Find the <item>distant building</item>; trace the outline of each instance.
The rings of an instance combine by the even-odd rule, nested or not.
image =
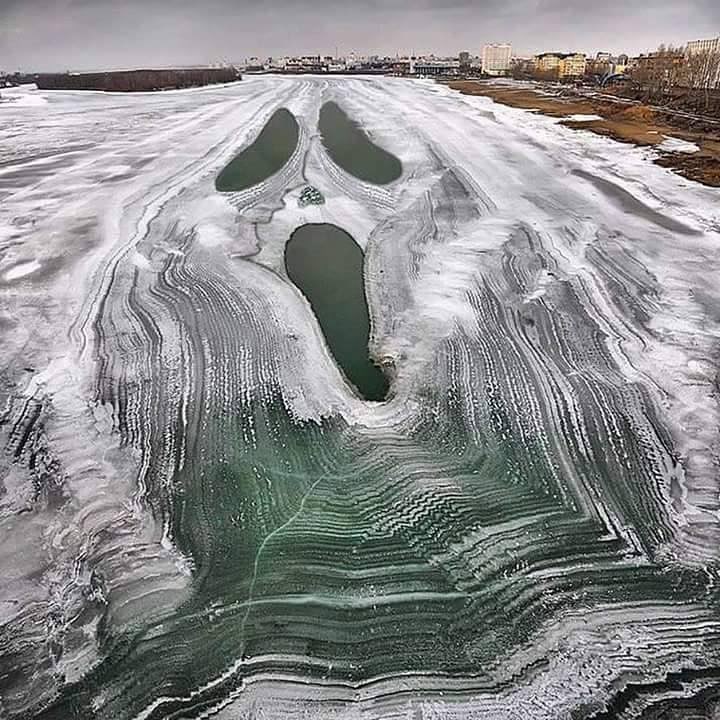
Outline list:
[[[470,53],[465,51],[461,51],[458,56],[459,63],[461,67],[465,68],[469,67],[471,62]]]
[[[484,46],[482,52],[482,72],[488,75],[504,75],[509,72],[511,63],[512,49],[510,44],[490,44]]]
[[[535,56],[534,66],[536,75],[542,78],[565,80],[580,78],[585,75],[587,64],[587,60],[585,54],[581,53],[545,53]]]
[[[394,59],[390,68],[392,74],[398,76],[404,76],[414,74],[415,70],[414,66],[415,58],[402,57]]]
[[[656,97],[662,96],[678,85],[686,75],[687,65],[687,59],[685,52],[672,51],[661,51],[639,56],[633,59],[630,74],[633,81],[646,89],[649,94]]]
[[[328,64],[320,55],[307,55],[304,56],[288,58],[285,63],[284,71],[294,73],[323,73],[328,72]]]
[[[414,68],[415,74],[423,76],[457,76],[459,73],[460,63],[456,60],[426,60],[418,59],[414,64]]]
[[[559,68],[563,56],[559,53],[547,52],[535,56],[533,64],[534,68],[534,74],[540,78],[555,79],[559,78]]]
[[[527,77],[532,75],[535,68],[534,59],[525,57],[512,57],[510,65],[511,67],[511,73],[516,77]]]
[[[561,61],[559,71],[559,79],[570,79],[581,78],[585,75],[586,67],[586,56],[582,53],[573,53],[564,56]]]
[[[634,73],[640,76],[644,75],[655,77],[669,77],[685,64],[686,58],[684,54],[680,52],[654,52],[656,53],[643,54],[633,59],[632,68]]]
[[[624,74],[628,71],[629,61],[627,54],[621,54],[614,58],[614,63],[612,63],[610,72],[614,75]]]

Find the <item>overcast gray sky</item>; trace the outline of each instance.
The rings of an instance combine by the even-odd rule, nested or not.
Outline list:
[[[635,53],[652,49],[662,42],[679,44],[695,38],[720,36],[720,0],[444,0],[308,0],[302,3],[289,0],[0,0],[0,70],[58,70],[205,63],[240,60],[246,57],[291,54],[349,52],[391,54],[408,52],[454,54],[463,49],[477,54],[485,42],[510,41],[518,54],[550,50],[606,51]]]

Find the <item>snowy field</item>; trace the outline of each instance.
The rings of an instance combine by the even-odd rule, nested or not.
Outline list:
[[[13,91],[0,102],[0,477],[0,716],[11,718],[374,718],[526,720],[602,717],[639,718],[688,698],[716,697],[720,670],[720,194],[652,164],[650,152],[561,126],[555,120],[453,92],[426,80],[253,77],[235,85],[146,95]],[[283,246],[295,228],[309,222],[333,223],[349,232],[365,251],[372,354],[395,364],[389,401],[363,403],[336,366],[309,305],[284,273]],[[317,135],[319,108],[332,99],[403,163],[403,177],[385,187],[361,183],[332,162]],[[221,195],[214,178],[282,106],[301,124],[297,150],[279,174],[246,191]],[[326,204],[301,208],[296,199],[308,183],[321,191]]]

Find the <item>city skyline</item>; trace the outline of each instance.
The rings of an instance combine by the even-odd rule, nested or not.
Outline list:
[[[651,50],[661,43],[683,44],[691,40],[720,34],[720,5],[710,0],[656,0],[639,8],[612,0],[601,6],[578,0],[561,3],[556,0],[521,0],[510,4],[492,0],[452,0],[441,7],[428,0],[412,3],[407,0],[351,2],[315,2],[311,9],[297,9],[286,0],[269,3],[209,0],[200,10],[187,0],[171,3],[160,0],[130,0],[121,6],[102,0],[0,0],[0,68],[7,70],[76,70],[126,67],[207,64],[238,61],[243,58],[311,54],[346,55],[353,51],[363,55],[430,54],[449,56],[464,50],[479,56],[485,43],[510,43],[516,56],[556,50],[637,54]],[[382,37],[377,36],[379,23],[383,27]]]

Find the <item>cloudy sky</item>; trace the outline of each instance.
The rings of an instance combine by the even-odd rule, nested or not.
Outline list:
[[[0,70],[58,70],[204,63],[241,60],[246,57],[291,54],[349,52],[391,54],[406,52],[452,54],[464,49],[477,54],[484,42],[510,41],[518,54],[550,50],[606,51],[635,53],[656,47],[660,42],[680,44],[696,38],[720,35],[720,0],[417,0],[225,0],[0,0]]]

